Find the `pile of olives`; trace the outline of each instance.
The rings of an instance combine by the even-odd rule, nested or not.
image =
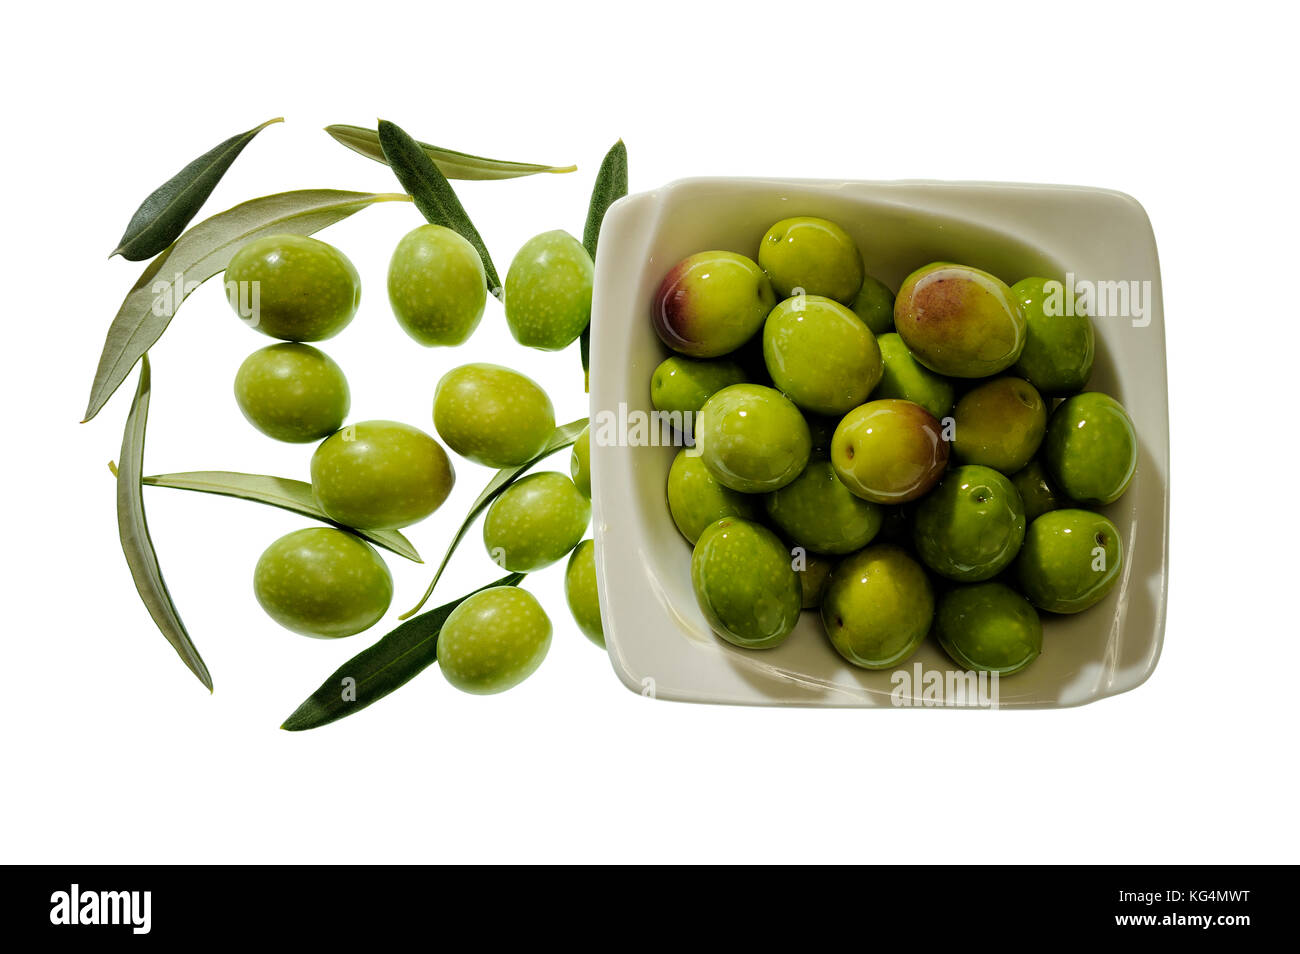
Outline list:
[[[429,517],[449,497],[456,473],[444,445],[466,460],[494,469],[522,466],[538,457],[556,430],[552,401],[534,381],[510,368],[471,363],[452,369],[436,384],[432,422],[440,441],[405,422],[375,420],[345,424],[351,403],[348,382],[338,364],[311,343],[332,338],[352,321],[360,302],[360,276],[342,251],[314,238],[279,233],[254,240],[237,251],[225,272],[229,297],[241,320],[279,342],[251,354],[237,371],[234,391],[239,410],[256,429],[278,441],[317,444],[310,461],[311,490],[322,511],[340,527],[369,531],[402,529]],[[394,587],[388,567],[372,545],[350,530],[325,527],[294,531],[270,544],[254,569],[254,596],[272,619],[294,632],[321,638],[345,637],[366,630],[386,614]],[[508,487],[491,504],[484,522],[484,544],[494,561],[509,571],[534,572],[569,556],[565,592],[578,627],[597,645],[603,646],[592,541],[582,541],[591,515],[588,447],[585,434],[573,451],[572,478],[557,472],[532,473]],[[386,287],[398,324],[421,346],[455,346],[469,339],[483,316],[488,292],[482,260],[472,245],[452,229],[424,224],[401,239],[391,259]],[[440,667],[450,684],[468,692],[492,694],[517,685],[540,665],[550,646],[552,625],[534,596],[516,586],[485,588],[462,602],[445,621],[437,648]],[[546,350],[562,349],[578,338],[590,319],[593,263],[582,245],[565,232],[547,232],[529,241],[512,262],[505,284],[505,320],[519,344]]]
[[[981,269],[949,262],[930,263],[907,275],[896,295],[869,273],[851,236],[833,221],[805,216],[777,221],[761,240],[755,260],[733,251],[704,251],[680,261],[662,279],[652,309],[654,328],[672,353],[651,375],[651,398],[656,410],[691,415],[694,443],[680,450],[669,471],[666,500],[675,525],[692,546],[691,577],[698,604],[720,638],[740,647],[765,650],[786,641],[803,610],[818,609],[830,643],[850,664],[882,670],[903,663],[931,633],[958,667],[1008,675],[1026,668],[1044,648],[1040,613],[1078,613],[1100,602],[1118,582],[1124,555],[1118,530],[1097,508],[1114,502],[1128,489],[1137,465],[1137,439],[1129,416],[1114,398],[1086,389],[1095,356],[1095,331],[1087,314],[1055,315],[1045,278],[1027,277],[1011,286]]]

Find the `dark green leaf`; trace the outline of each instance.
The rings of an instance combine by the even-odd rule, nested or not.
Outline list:
[[[406,619],[418,612],[432,595],[452,555],[479,514],[504,490],[523,474],[545,458],[558,451],[574,444],[584,428],[588,425],[588,418],[583,418],[557,428],[540,453],[529,461],[519,466],[500,470],[496,473],[474,503],[452,539],[430,583],[418,603],[398,618]]]
[[[562,167],[490,159],[418,142],[419,146],[434,162],[446,178],[462,180],[497,180],[528,176],[540,173],[567,173],[575,171],[577,167],[573,165]],[[377,132],[363,127],[337,124],[326,127],[325,131],[337,141],[358,153],[387,165]]]
[[[626,147],[620,139],[608,152],[603,160],[594,185],[585,226],[583,244],[594,262],[596,258],[599,233],[606,212],[613,203],[628,194],[628,168]],[[589,326],[580,335],[580,354],[584,375],[584,388],[589,390],[590,332]]]
[[[138,361],[163,334],[180,304],[202,282],[224,270],[237,250],[247,242],[265,235],[284,232],[309,235],[379,201],[409,201],[404,194],[375,194],[330,190],[298,190],[254,199],[211,217],[188,230],[167,250],[152,261],[125,298],[110,327],[95,376],[84,420],[93,419]]]
[[[498,298],[502,295],[501,283],[484,241],[472,223],[450,184],[434,162],[423,150],[420,144],[398,126],[385,120],[378,122],[378,135],[384,156],[401,184],[411,196],[416,206],[429,222],[452,229],[474,245],[483,262],[489,291]]]
[[[398,530],[374,531],[359,530],[339,524],[328,517],[317,503],[310,484],[299,480],[235,472],[199,471],[143,477],[145,485],[207,493],[267,504],[353,532],[390,551],[416,562],[423,562],[413,545]]]
[[[249,142],[262,130],[272,124],[284,121],[279,117],[228,139],[190,163],[146,198],[135,212],[111,257],[119,254],[129,261],[141,261],[152,257],[165,249],[180,235],[202,206],[231,165]]]
[[[159,629],[188,667],[211,692],[212,681],[206,666],[188,634],[166,587],[149,534],[144,508],[142,490],[143,455],[150,397],[150,369],[147,356],[142,356],[138,388],[126,423],[117,472],[117,515],[121,544],[136,587],[146,607]]]
[[[285,720],[281,728],[288,731],[300,731],[320,727],[360,711],[405,684],[436,661],[438,639],[443,625],[450,613],[468,597],[491,587],[518,585],[526,574],[513,573],[488,585],[401,624],[374,644],[351,659],[337,670]]]

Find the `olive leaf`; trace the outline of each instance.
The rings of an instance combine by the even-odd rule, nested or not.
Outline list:
[[[150,258],[167,248],[182,232],[197,213],[234,161],[253,138],[269,125],[283,122],[283,117],[277,117],[249,130],[231,137],[191,162],[147,197],[134,213],[117,247],[108,257],[121,254],[128,261],[140,261]]]
[[[272,476],[220,471],[196,471],[143,477],[144,485],[208,493],[261,503],[324,522],[360,535],[378,546],[418,563],[423,562],[415,548],[400,532],[394,530],[378,531],[361,530],[342,525],[328,517],[316,501],[310,484],[302,481]]]
[[[117,517],[121,544],[137,590],[156,625],[184,662],[210,692],[213,686],[207,667],[189,636],[167,589],[148,530],[142,492],[143,454],[151,389],[150,367],[147,356],[141,357],[138,387],[126,423],[117,472]]]
[[[476,518],[499,494],[540,461],[558,451],[574,444],[588,423],[588,418],[582,418],[556,428],[541,451],[533,458],[521,465],[500,470],[496,473],[475,501],[451,541],[428,587],[416,605],[401,615],[399,619],[408,619],[420,610],[432,595],[450,559]]]
[[[378,136],[385,159],[426,220],[457,232],[475,247],[483,262],[489,291],[499,299],[503,294],[501,283],[484,241],[472,223],[447,179],[417,141],[395,124],[381,119],[378,124]]]
[[[490,159],[432,145],[417,140],[418,145],[435,164],[446,178],[461,180],[500,180],[546,173],[561,174],[576,171],[576,165],[560,167]],[[368,158],[387,164],[377,131],[353,125],[336,124],[326,127],[325,131],[339,143]]]
[[[284,721],[280,728],[289,731],[300,731],[320,727],[360,711],[405,684],[436,661],[438,639],[445,621],[454,609],[474,594],[493,587],[518,585],[526,575],[522,573],[513,573],[479,589],[401,624],[374,644],[343,664]]]
[[[178,307],[201,283],[224,270],[237,250],[245,243],[260,236],[285,232],[308,236],[378,201],[410,201],[405,194],[375,194],[333,190],[299,190],[255,198],[204,220],[184,233],[173,245],[152,261],[124,299],[110,327],[95,375],[84,420],[94,418],[144,354],[162,336]]]
[[[598,237],[605,214],[610,206],[628,193],[628,171],[626,147],[620,138],[608,152],[603,160],[594,184],[584,230],[583,244],[594,263],[596,258]],[[584,390],[589,390],[590,340],[590,325],[580,334],[580,354],[584,375]]]

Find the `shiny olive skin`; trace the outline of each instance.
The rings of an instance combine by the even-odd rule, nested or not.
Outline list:
[[[1041,455],[1049,474],[1067,497],[1081,504],[1091,506],[1110,504],[1121,497],[1128,488],[1136,471],[1138,452],[1137,436],[1131,420],[1119,401],[1099,392],[1084,392],[1066,399],[1053,412],[1049,421]]]
[[[664,277],[656,293],[652,313],[654,327],[661,340],[674,351],[695,358],[717,357],[737,350],[757,333],[776,301],[770,281],[758,265],[743,255],[725,251],[705,251],[690,256],[674,265]]]
[[[445,373],[436,387],[433,408],[433,421],[438,434],[452,451],[476,463],[495,469],[517,466],[537,457],[555,430],[555,416],[551,401],[544,390],[530,378],[518,372],[494,364],[478,363],[460,366]]]
[[[953,456],[959,462],[987,466],[1009,476],[1023,469],[1035,455],[1044,437],[1047,423],[1047,406],[1033,385],[1021,378],[1007,376],[986,381],[969,390],[958,400],[953,413],[954,426]]]
[[[251,241],[235,253],[226,269],[225,276],[228,299],[241,319],[264,334],[287,341],[320,341],[337,335],[354,317],[360,302],[360,280],[355,268],[347,257],[336,248],[316,239],[296,234],[275,234]]]
[[[591,500],[592,492],[590,461],[590,429],[588,425],[581,433],[575,442],[571,451],[570,462],[570,475],[575,485],[584,496]]]
[[[829,461],[812,461],[793,482],[765,497],[764,504],[769,520],[791,541],[814,552],[830,554],[847,554],[866,546],[879,532],[884,519],[883,508],[851,493],[838,478]]]
[[[965,465],[951,470],[933,491],[917,505],[914,521],[914,543],[918,555],[930,569],[944,577],[961,582],[978,582],[994,577],[1013,562],[1026,535],[1023,503],[1011,482],[999,472],[979,465]]]
[[[499,586],[485,589],[468,597],[448,615],[439,634],[437,646],[438,663],[443,675],[452,686],[467,693],[484,695],[497,693],[513,688],[535,672],[546,656],[552,642],[552,624],[533,594],[514,586]]]
[[[450,493],[455,481],[454,469],[444,449],[433,438],[413,426],[391,421],[375,420],[349,425],[320,443],[311,460],[311,482],[316,501],[331,519],[343,525],[367,530],[398,529],[421,521],[437,510]]]
[[[1022,596],[1003,583],[985,582],[953,588],[940,597],[935,619],[935,630],[939,643],[952,660],[966,670],[996,672],[1003,677],[1018,672],[1035,660],[1042,650],[1042,625],[1037,610]]]
[[[516,341],[522,345],[548,351],[561,350],[577,339],[590,322],[594,269],[592,261],[583,245],[565,231],[556,230],[538,235],[526,242],[516,255],[509,268],[504,287],[504,305],[507,323]]]
[[[937,483],[946,468],[950,451],[948,442],[944,440],[940,423],[922,407],[909,401],[886,399],[872,401],[849,412],[839,423],[832,439],[831,460],[837,476],[853,494],[875,503],[886,504],[904,503],[921,497]]]
[[[1026,341],[1026,319],[1009,287],[995,276],[971,267],[946,263],[932,263],[913,272],[904,281],[895,300],[895,328],[916,359],[931,370],[951,377],[974,378],[992,376],[1012,366],[1020,356]]]
[[[1069,506],[1070,502],[1056,486],[1048,475],[1039,458],[1036,458],[1025,467],[1010,477],[1011,481],[1019,493],[1024,504],[1025,516],[1027,525],[1043,513]]]
[[[1123,549],[1118,529],[1105,516],[1081,509],[1067,508],[1044,513],[1030,524],[1015,567],[1015,576],[1022,592],[1036,607],[1053,613],[1072,614],[1088,609],[1105,598],[1118,581],[1122,569]]]
[[[735,361],[723,359],[713,360],[695,359],[680,355],[671,355],[657,367],[651,378],[651,402],[658,411],[668,412],[697,413],[714,393],[731,385],[746,382],[747,377],[743,369]]]
[[[803,470],[811,455],[811,437],[806,421],[794,404],[778,391],[755,384],[738,384],[721,390],[709,398],[697,419],[695,438],[705,465],[718,482],[732,489],[747,493],[761,493],[776,490],[794,480]]]
[[[260,605],[279,625],[301,634],[321,638],[342,638],[366,630],[386,614],[393,594],[393,583],[388,567],[372,546],[352,533],[333,528],[310,528],[291,532],[272,543],[260,556],[254,572],[254,593]]]
[[[582,539],[590,518],[590,502],[566,475],[556,472],[540,472],[527,475],[506,488],[489,506],[483,525],[483,540],[489,556],[501,567],[512,572],[532,572],[553,564],[570,553]]]
[[[819,554],[806,552],[802,558],[795,561],[795,568],[801,586],[802,608],[806,610],[819,608],[829,587],[830,578],[836,564],[835,558]]]
[[[951,380],[930,370],[916,361],[899,335],[893,332],[880,335],[877,341],[882,357],[882,376],[871,397],[875,399],[901,399],[918,404],[940,421],[952,411],[955,398],[955,387]]]
[[[804,295],[824,296],[845,304],[852,302],[862,286],[864,272],[860,253],[854,241],[842,227],[828,220],[809,216],[800,216],[781,220],[771,227],[760,243],[758,262],[770,278],[773,286],[781,297],[788,298],[801,288]]]
[[[672,518],[679,531],[693,546],[708,526],[724,517],[756,518],[759,510],[760,498],[730,489],[717,482],[700,457],[683,448],[676,456],[670,468],[667,484],[667,497]]]
[[[758,523],[727,517],[713,523],[702,533],[693,550],[691,565],[692,581],[698,604],[714,630],[726,641],[746,649],[769,649],[783,642],[797,623],[802,607],[802,590],[788,550],[775,534]]]
[[[899,547],[878,543],[843,559],[833,572],[821,605],[822,620],[833,647],[853,665],[872,670],[889,669],[904,661],[917,649],[929,631],[934,614],[934,593],[924,569]]]
[[[285,342],[266,347],[248,356],[238,370],[234,384],[236,402],[244,416],[259,431],[277,440],[293,443],[305,443],[323,439],[341,427],[350,407],[350,393],[347,380],[339,366],[327,355],[310,345],[294,342]]]
[[[882,282],[870,275],[865,275],[861,288],[850,304],[850,308],[867,326],[875,335],[879,336],[894,331],[894,293]]]
[[[841,415],[863,403],[879,381],[882,373],[881,354],[874,335],[852,311],[830,298],[810,295],[784,300],[773,309],[766,320],[763,331],[763,349],[766,368],[775,386],[803,410],[824,415]]]
[[[593,540],[588,539],[581,542],[571,555],[566,568],[565,583],[566,601],[571,613],[581,632],[592,642],[605,649],[605,640],[600,612]]]
[[[459,345],[468,339],[477,328],[484,312],[487,294],[485,270],[480,255],[469,241],[453,230],[439,225],[425,224],[411,231],[399,242],[390,260],[387,282],[390,305],[399,324],[414,341],[426,347]]]
[[[1049,280],[1038,276],[1021,280],[1011,287],[1012,294],[1019,303],[1027,321],[1026,344],[1013,370],[1047,396],[1063,396],[1082,390],[1089,380],[1095,357],[1095,331],[1090,316],[1078,312],[1078,303],[1065,303],[1063,290],[1057,281],[1057,294],[1053,295],[1045,286]]]

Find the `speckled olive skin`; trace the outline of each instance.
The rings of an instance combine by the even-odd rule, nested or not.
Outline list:
[[[279,624],[297,633],[320,638],[341,638],[368,629],[387,612],[393,593],[393,581],[385,563],[372,546],[353,534],[333,528],[309,528],[291,532],[272,543],[261,556],[254,571],[254,591],[259,604]]]
[[[931,489],[942,475],[947,465],[950,449],[938,421],[922,407],[910,401],[886,399],[873,401],[854,409],[841,420],[832,438],[831,459],[837,476],[853,494],[875,503],[898,504],[917,499]]]
[[[309,345],[293,342],[286,342],[263,348],[247,357],[238,370],[234,384],[236,402],[244,416],[259,431],[277,440],[293,443],[305,443],[323,439],[341,426],[350,408],[350,392],[346,378],[338,365],[327,355]]]
[[[803,559],[796,562],[795,568],[801,587],[802,608],[806,610],[820,607],[829,584],[836,562],[832,557],[813,553],[805,553]]]
[[[877,336],[892,332],[894,328],[894,293],[882,282],[870,275],[864,275],[862,286],[850,305],[851,309],[866,325]]]
[[[584,428],[572,447],[570,459],[570,475],[575,485],[584,496],[590,499],[592,495],[591,473],[590,466],[590,426]]]
[[[874,335],[852,311],[832,299],[817,295],[783,300],[769,315],[763,328],[763,349],[766,368],[775,385],[803,410],[825,415],[841,415],[864,402],[880,380],[882,371],[881,354]]]
[[[449,614],[438,637],[437,652],[440,670],[451,685],[464,692],[483,695],[498,693],[514,687],[536,671],[546,656],[552,641],[552,624],[533,594],[512,585],[485,589],[470,596]]]
[[[935,622],[935,631],[940,644],[951,659],[964,669],[994,672],[1006,676],[1021,671],[1042,653],[1042,624],[1037,612],[1026,599],[1003,583],[985,582],[952,589],[940,597]]]
[[[399,242],[390,261],[387,282],[390,303],[397,321],[412,339],[425,347],[459,345],[467,340],[477,328],[484,312],[487,294],[485,271],[480,255],[469,241],[451,229],[427,223],[411,231]]]
[[[1123,560],[1123,549],[1119,533],[1114,525],[1102,515],[1081,509],[1067,508],[1044,513],[1029,526],[1015,568],[1015,574],[1022,592],[1038,608],[1055,613],[1074,614],[1089,608],[1104,599],[1119,579]]]
[[[788,550],[774,533],[757,523],[729,517],[717,521],[704,530],[694,548],[691,564],[691,576],[698,603],[714,630],[726,641],[746,649],[769,649],[782,643],[797,623],[802,606],[802,590]]]
[[[747,379],[745,372],[735,361],[722,359],[716,360],[693,359],[680,355],[672,355],[665,359],[656,369],[651,378],[651,400],[655,409],[666,412],[698,412],[714,393],[733,384],[744,383]]]
[[[705,465],[718,482],[729,488],[746,493],[764,493],[779,489],[796,479],[811,457],[811,437],[807,424],[797,407],[777,390],[753,384],[737,384],[715,393],[706,403],[698,417],[695,438]]]
[[[1007,376],[981,383],[964,394],[957,402],[953,415],[955,421],[953,455],[956,461],[990,467],[1011,476],[1025,467],[1037,452],[1045,433],[1047,422],[1047,405],[1032,384],[1020,378]]]
[[[667,497],[671,515],[679,531],[693,546],[708,526],[724,517],[756,518],[759,508],[760,498],[732,490],[717,482],[700,457],[692,455],[684,448],[676,456],[670,468],[667,484]]]
[[[589,640],[602,648],[606,646],[600,611],[595,563],[594,541],[589,539],[581,542],[571,555],[566,568],[565,583],[566,600],[571,613],[580,630]]]
[[[710,358],[727,354],[739,348],[757,334],[775,303],[775,297],[770,281],[756,263],[743,255],[726,251],[705,251],[690,256],[674,265],[664,277],[657,291],[652,311],[653,324],[661,340],[674,351],[694,358]]]
[[[852,302],[861,288],[864,273],[860,253],[851,237],[838,225],[825,219],[807,216],[786,218],[773,225],[760,242],[758,264],[765,270],[778,294],[784,298],[795,294],[795,289],[801,288],[804,294],[824,296],[845,304]]]
[[[1027,321],[1025,346],[1014,368],[1015,373],[1027,379],[1042,393],[1049,396],[1063,396],[1082,390],[1088,382],[1095,358],[1095,331],[1090,317],[1085,314],[1066,314],[1063,300],[1052,305],[1057,314],[1047,314],[1045,308],[1049,300],[1049,294],[1044,287],[1048,280],[1040,277],[1022,279],[1011,287],[1012,294],[1019,303]],[[1077,302],[1072,310],[1078,311]]]
[[[338,249],[314,238],[291,234],[276,234],[257,239],[241,247],[232,258],[225,272],[228,298],[242,320],[266,335],[288,341],[316,341],[328,339],[341,331],[354,317],[360,302],[360,279],[352,263]],[[255,314],[240,314],[241,307],[252,308],[254,287],[257,291]]]
[[[436,387],[433,408],[433,421],[438,434],[452,451],[476,463],[496,469],[521,465],[538,455],[554,432],[555,418],[552,403],[544,390],[530,378],[513,370],[492,364],[478,363],[454,368],[443,376]]]
[[[516,341],[526,346],[549,351],[562,350],[577,339],[590,322],[594,268],[590,257],[581,243],[564,231],[556,230],[538,235],[526,242],[512,261],[505,280],[504,303],[507,324]]]
[[[875,670],[892,668],[910,657],[928,634],[934,614],[934,594],[925,570],[899,547],[878,543],[843,559],[833,573],[821,605],[823,623],[833,646],[850,663],[863,668]]]
[[[871,397],[875,399],[893,399],[906,400],[920,405],[936,418],[941,420],[951,412],[955,398],[955,387],[951,380],[930,370],[916,361],[899,335],[893,332],[880,335],[877,341],[882,357],[882,371],[881,378]]]
[[[1092,506],[1109,504],[1120,498],[1131,483],[1137,465],[1138,447],[1136,432],[1126,411],[1115,399],[1099,392],[1085,392],[1064,400],[1051,415],[1043,444],[1042,457],[1048,472],[1066,495],[1078,503]]]
[[[1047,473],[1040,459],[1036,458],[1025,467],[1012,476],[1011,480],[1021,497],[1024,507],[1027,525],[1043,513],[1069,506],[1070,502],[1056,486]]]
[[[983,466],[965,465],[951,470],[933,491],[917,505],[914,521],[914,543],[918,556],[934,572],[959,582],[975,582],[991,579],[1012,563],[1026,535],[1023,503],[1011,482],[999,472]]]
[[[918,361],[937,373],[960,378],[990,377],[1012,366],[1019,358],[1026,340],[1026,319],[1007,285],[991,274],[966,266],[935,262],[910,274],[901,286],[895,302],[895,328]]]
[[[790,541],[811,551],[829,554],[848,554],[868,544],[880,530],[884,517],[882,508],[851,493],[838,478],[829,461],[812,461],[792,483],[766,496],[763,501],[769,519]]]
[[[425,519],[443,503],[453,487],[455,474],[447,454],[435,439],[416,428],[398,422],[377,420],[352,424],[323,441],[311,459],[311,482],[316,500],[332,519],[347,526],[368,530],[399,529]]]
[[[570,553],[582,539],[590,518],[590,502],[566,475],[556,472],[539,472],[523,477],[508,487],[489,506],[483,525],[483,540],[489,556],[501,567],[512,572],[532,572],[553,564]]]

